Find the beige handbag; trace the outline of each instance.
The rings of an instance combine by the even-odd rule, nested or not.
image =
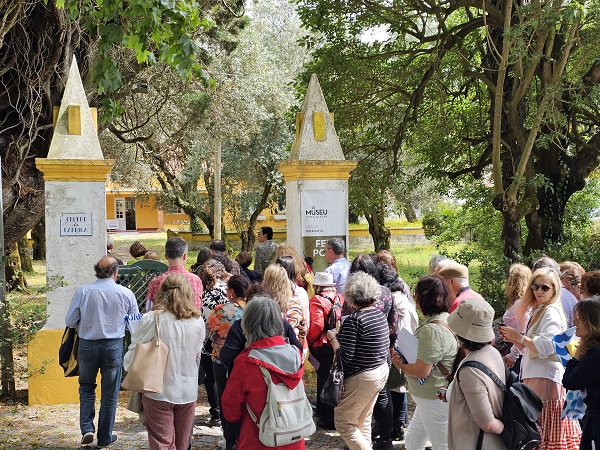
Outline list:
[[[135,392],[150,393],[162,393],[163,387],[163,377],[169,351],[168,347],[160,340],[159,327],[159,311],[154,311],[155,327],[155,338],[146,343],[137,344],[134,350],[134,355],[127,374],[121,385],[124,389]]]

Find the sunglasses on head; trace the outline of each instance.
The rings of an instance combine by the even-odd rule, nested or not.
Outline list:
[[[531,288],[534,292],[539,290],[541,288],[542,291],[544,292],[548,292],[552,287],[548,285],[545,284],[541,285],[536,283],[532,283],[534,284],[531,284]]]

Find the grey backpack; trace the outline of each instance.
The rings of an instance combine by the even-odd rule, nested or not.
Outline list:
[[[294,389],[290,389],[283,383],[273,384],[269,370],[259,365],[267,386],[267,396],[265,406],[259,420],[246,403],[248,411],[253,421],[259,428],[259,439],[266,447],[277,447],[297,442],[311,435],[317,430],[313,419],[313,410],[305,393],[303,380]]]

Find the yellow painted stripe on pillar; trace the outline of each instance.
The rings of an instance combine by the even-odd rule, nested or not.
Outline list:
[[[53,106],[53,126],[55,129],[57,121],[60,109],[60,106]]]
[[[304,113],[300,112],[299,111],[296,115],[296,119],[295,138],[298,139],[299,137],[301,128],[304,118]]]
[[[58,351],[64,330],[42,330],[32,336],[32,340],[28,344],[28,357],[29,371],[33,374],[28,377],[28,397],[29,405],[50,405],[66,403],[79,403],[78,387],[78,376],[65,378],[63,370],[58,363]],[[96,395],[100,397],[100,380],[98,376]]]
[[[68,133],[71,135],[81,135],[81,107],[78,105],[69,105],[67,109],[68,109]]]
[[[96,132],[98,132],[98,112],[97,108],[93,107],[90,107],[89,109],[92,116],[92,118],[94,122]]]
[[[324,112],[316,111],[313,112],[313,116],[314,136],[316,141],[324,141],[326,138],[326,133],[325,116]]]

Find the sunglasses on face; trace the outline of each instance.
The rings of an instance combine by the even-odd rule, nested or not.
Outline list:
[[[531,289],[535,292],[539,290],[541,287],[541,289],[544,293],[549,291],[552,287],[548,285],[545,284],[541,285],[536,283],[532,283],[534,284],[531,284]]]

